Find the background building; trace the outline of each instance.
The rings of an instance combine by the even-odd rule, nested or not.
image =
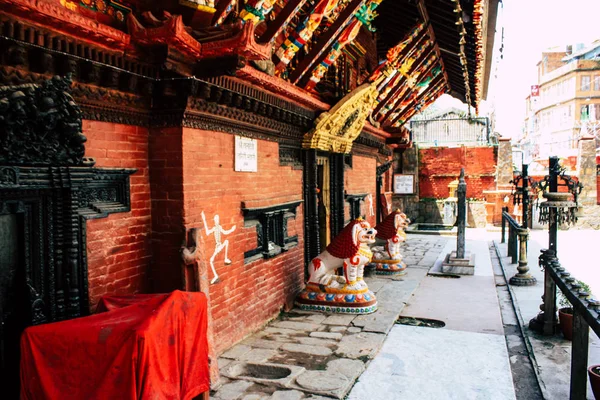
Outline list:
[[[563,157],[575,155],[577,148],[577,141],[583,134],[597,136],[599,132],[600,106],[600,40],[596,40],[593,44],[587,47],[580,45],[567,47],[566,51],[551,51],[542,53],[542,58],[538,65],[538,83],[533,86],[531,95],[527,97],[526,104],[527,109],[525,121],[524,135],[521,144],[535,158],[546,158],[551,155]]]

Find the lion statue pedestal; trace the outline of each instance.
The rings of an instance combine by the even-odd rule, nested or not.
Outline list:
[[[406,265],[402,260],[403,257],[400,252],[400,244],[406,240],[406,234],[404,230],[411,221],[400,210],[396,210],[388,215],[381,223],[376,226],[377,234],[377,238],[387,241],[384,246],[376,246],[372,248],[373,256],[372,263],[376,268],[376,273],[382,275],[402,275],[406,274]]]
[[[372,228],[368,222],[359,218],[349,223],[333,240],[327,247],[325,251],[311,261],[309,265],[309,279],[305,288],[296,299],[296,305],[303,310],[337,313],[358,314],[365,314],[374,312],[377,308],[377,301],[375,295],[369,289],[363,278],[364,268],[371,260],[372,254],[369,245],[375,242],[376,230]],[[340,266],[343,270],[343,276],[335,273]]]

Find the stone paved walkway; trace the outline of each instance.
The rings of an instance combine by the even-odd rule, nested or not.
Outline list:
[[[364,370],[368,362],[375,357],[406,303],[441,253],[450,238],[425,235],[410,235],[402,250],[408,273],[400,277],[377,276],[365,279],[370,289],[377,295],[379,310],[369,315],[352,315],[313,313],[294,309],[268,324],[264,329],[247,338],[221,355],[219,362],[221,377],[220,387],[211,394],[211,398],[219,400],[253,400],[266,399],[277,400],[344,398]],[[282,373],[281,365],[288,366],[291,372]]]

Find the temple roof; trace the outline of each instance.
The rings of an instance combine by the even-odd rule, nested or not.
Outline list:
[[[475,108],[484,96],[492,53],[497,1],[467,0],[456,1],[442,0],[417,1],[413,0],[395,0],[393,1],[383,1],[378,10],[380,16],[373,22],[378,31],[378,55],[383,58],[387,51],[405,37],[416,24],[424,21],[429,24],[436,43],[436,49],[441,57],[443,68],[447,76],[449,89],[448,93]],[[490,27],[492,30],[489,41],[487,31]],[[467,62],[463,65],[461,61],[462,54]],[[461,51],[461,40],[464,36],[464,44]]]

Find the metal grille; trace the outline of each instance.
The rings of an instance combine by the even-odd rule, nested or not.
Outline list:
[[[410,122],[410,128],[412,133],[413,141],[420,145],[440,146],[461,144],[475,146],[493,144],[490,140],[489,129],[489,121],[487,117],[469,119],[465,118],[442,119],[428,120],[414,120]]]

